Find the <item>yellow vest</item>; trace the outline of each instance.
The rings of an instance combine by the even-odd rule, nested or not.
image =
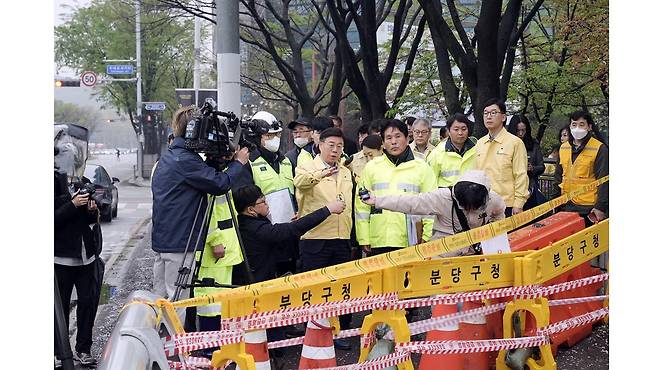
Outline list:
[[[588,184],[596,180],[594,172],[594,163],[597,155],[602,143],[591,136],[586,145],[572,164],[572,148],[570,142],[565,142],[560,146],[559,155],[559,162],[563,169],[562,182],[560,186],[563,194],[570,192],[581,186]],[[573,198],[572,202],[577,205],[595,205],[597,198],[597,188]]]
[[[414,224],[419,217],[411,217],[399,212],[373,209],[361,201],[358,195],[358,189],[363,188],[369,190],[376,196],[400,194],[417,194],[431,191],[436,189],[436,179],[429,165],[423,159],[415,159],[401,164],[396,167],[385,154],[368,162],[363,171],[355,196],[355,222],[357,239],[360,245],[369,245],[374,248],[381,247],[409,247],[409,240],[408,229],[410,224]],[[429,240],[432,234],[433,216],[431,217],[422,217],[423,232],[421,237],[425,240]]]
[[[443,141],[429,154],[426,160],[434,172],[437,179],[437,187],[448,187],[453,185],[465,171],[472,169],[475,165],[475,146],[467,150],[463,157],[457,153],[452,151],[446,151],[445,146],[448,141]],[[467,140],[471,140],[469,137]]]
[[[292,166],[290,160],[286,157],[279,165],[279,174],[261,157],[259,157],[254,161],[250,163],[254,182],[261,190],[264,195],[267,195],[282,189],[288,188],[291,195],[294,194],[293,178]]]
[[[303,235],[300,239],[349,239],[352,226],[352,176],[349,169],[341,164],[337,174],[329,177],[321,177],[321,173],[326,167],[319,154],[316,158],[297,167],[294,181],[297,201],[300,206],[300,218],[320,208],[337,199],[342,199],[346,204],[345,210],[340,214],[333,214],[320,224]]]
[[[304,163],[307,162],[312,161],[314,157],[313,156],[313,155],[306,150],[302,149],[299,154],[297,160],[297,167],[298,167]]]
[[[241,263],[243,259],[236,231],[235,224],[231,218],[231,214],[226,199],[225,195],[215,197],[215,202],[212,213],[204,249],[200,264],[198,279],[209,278],[213,278],[216,283],[225,284],[232,284],[232,272],[233,266]],[[221,314],[221,305],[220,303],[197,307],[197,314],[201,316],[217,316]],[[199,297],[216,293],[226,288],[202,287],[193,288],[195,297]],[[217,260],[212,254],[213,246],[221,244],[225,247],[225,256]],[[197,262],[201,253],[197,252]]]

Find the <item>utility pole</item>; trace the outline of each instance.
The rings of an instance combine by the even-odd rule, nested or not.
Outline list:
[[[198,96],[200,87],[200,41],[201,37],[200,24],[200,18],[197,16],[195,16],[194,21],[194,61],[193,80],[195,96],[194,102],[195,100],[197,107],[201,106]]]
[[[142,97],[141,64],[141,19],[140,15],[141,11],[141,0],[135,0],[136,22],[136,100],[136,112],[139,130],[138,137],[137,168],[137,179],[143,179],[143,173],[144,155],[143,151],[144,143],[144,138],[142,116]]]
[[[217,31],[217,69],[218,109],[224,111],[230,111],[234,113],[238,116],[241,116],[240,93],[240,60],[239,37],[239,1],[233,0],[216,0],[217,12],[216,23]]]

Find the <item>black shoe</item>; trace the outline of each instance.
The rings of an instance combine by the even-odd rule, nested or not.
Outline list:
[[[286,328],[285,334],[287,338],[291,338],[303,336],[305,335],[305,330],[301,329],[296,328],[298,327],[292,326],[288,328]]]
[[[80,363],[81,365],[91,367],[95,367],[97,364],[97,360],[88,353],[80,352],[75,351],[74,355],[74,359]]]
[[[348,351],[346,350],[351,350],[351,345],[348,339],[334,339],[334,346],[336,349],[343,350]]]

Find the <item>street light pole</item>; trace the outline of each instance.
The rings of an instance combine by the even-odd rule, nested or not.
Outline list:
[[[241,115],[240,106],[240,60],[239,37],[239,1],[233,0],[216,0],[217,12],[216,23],[217,31],[217,77],[218,99],[218,109],[224,111],[230,111],[239,116]]]
[[[136,111],[139,129],[138,134],[137,169],[138,173],[136,177],[142,180],[143,176],[143,151],[144,137],[142,123],[142,102],[141,69],[141,16],[140,18],[141,10],[141,0],[135,0],[136,22],[136,100]]]
[[[193,80],[195,96],[194,102],[195,100],[197,108],[202,105],[198,102],[198,97],[200,86],[200,41],[201,35],[200,28],[200,18],[197,16],[195,16],[194,21],[194,67],[193,74],[194,72]]]

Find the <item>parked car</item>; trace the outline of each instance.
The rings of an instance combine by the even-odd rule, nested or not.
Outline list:
[[[84,176],[89,179],[94,186],[96,191],[95,195],[100,213],[100,217],[102,221],[111,222],[113,217],[117,217],[118,211],[118,202],[119,198],[118,194],[118,190],[115,184],[121,181],[115,177],[110,177],[106,169],[102,166],[94,164],[87,164],[85,169]]]

